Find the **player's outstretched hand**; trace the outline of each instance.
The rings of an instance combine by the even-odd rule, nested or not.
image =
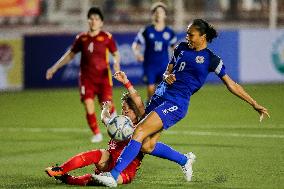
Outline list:
[[[52,79],[53,76],[55,72],[53,68],[49,68],[46,73],[46,79],[48,80]]]
[[[102,102],[102,106],[101,119],[103,122],[103,123],[107,124],[107,123],[109,120],[111,116],[110,115],[109,111],[112,105],[110,101],[104,101],[106,102]]]
[[[110,109],[112,105],[111,101],[104,101],[106,102],[102,102],[102,109],[110,110]]]
[[[172,84],[176,81],[176,79],[175,74],[170,74],[166,76],[165,79],[166,82],[171,85]]]
[[[119,72],[115,72],[115,74],[113,76],[115,79],[124,84],[128,82],[128,79],[126,75],[123,71],[117,71]]]
[[[269,118],[270,118],[270,116],[267,109],[264,107],[258,104],[256,104],[252,107],[259,113],[260,116],[259,121],[261,122],[264,118],[265,116]]]

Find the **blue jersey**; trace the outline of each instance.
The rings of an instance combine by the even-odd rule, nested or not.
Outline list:
[[[145,48],[144,53],[144,65],[143,63],[144,68],[149,69],[147,68],[158,69],[165,71],[168,63],[169,61],[169,46],[173,46],[177,42],[177,38],[174,31],[169,27],[167,26],[161,31],[156,31],[153,24],[148,26],[140,30],[136,37],[134,42],[135,42],[141,45],[144,45]]]
[[[221,79],[225,74],[225,68],[221,59],[217,56],[210,50],[207,48],[200,51],[196,51],[188,47],[188,44],[185,42],[181,42],[175,49],[171,60],[169,64],[173,64],[173,69],[172,73],[175,74],[176,80],[172,85],[170,85],[163,81],[158,86],[154,94],[165,99],[176,103],[180,105],[184,106],[189,104],[190,96],[199,90],[203,85],[207,77],[210,72],[215,72]]]

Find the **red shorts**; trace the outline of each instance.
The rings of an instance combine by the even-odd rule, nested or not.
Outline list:
[[[136,158],[134,161],[132,161],[124,171],[122,171],[120,175],[121,175],[123,180],[123,184],[127,184],[131,182],[134,178],[136,174],[137,169],[138,170],[141,163],[141,160],[140,160]],[[110,152],[110,157],[108,167],[104,172],[108,172],[112,170],[114,167],[121,153],[122,152],[112,150],[108,150],[109,154]],[[100,171],[98,171],[95,173],[100,173]]]
[[[100,103],[107,101],[112,101],[112,86],[108,79],[106,82],[99,83],[95,83],[90,80],[85,79],[81,79],[79,83],[81,101],[83,101],[89,98],[93,99],[97,96]]]

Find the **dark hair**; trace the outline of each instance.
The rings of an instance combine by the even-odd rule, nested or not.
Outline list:
[[[137,122],[139,122],[142,117],[142,115],[140,113],[138,108],[135,103],[130,96],[129,92],[124,92],[126,93],[123,93],[121,100],[126,102],[128,104],[129,108],[133,110],[137,118]]]
[[[212,42],[212,40],[218,36],[218,34],[214,27],[204,20],[202,19],[196,19],[192,22],[191,26],[195,27],[200,33],[201,35],[206,34],[206,39],[208,43]]]
[[[99,9],[101,8],[95,7],[91,7],[88,12],[87,16],[88,20],[91,16],[91,15],[95,14],[99,16],[102,21],[104,20],[104,17],[101,10]]]
[[[159,6],[160,7],[163,8],[166,13],[167,13],[167,6],[162,2],[158,2],[154,3],[151,7],[151,13],[153,14],[156,10]]]

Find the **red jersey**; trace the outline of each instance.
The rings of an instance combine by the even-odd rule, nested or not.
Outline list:
[[[107,32],[100,31],[98,35],[92,37],[87,32],[77,35],[76,39],[71,47],[71,51],[75,53],[81,52],[80,75],[80,79],[86,79],[90,80],[95,83],[101,83],[107,80],[111,83],[111,72],[109,64],[108,55],[109,57],[109,50],[112,54],[117,51],[117,47],[115,42],[111,34]]]
[[[111,139],[108,144],[109,149],[108,150],[115,160],[116,162],[118,158],[124,149],[128,144],[130,140],[131,139],[124,141],[118,141]],[[144,156],[145,155],[141,152],[140,151],[136,158],[132,161],[130,165],[134,163],[138,169],[141,164],[142,160]]]

